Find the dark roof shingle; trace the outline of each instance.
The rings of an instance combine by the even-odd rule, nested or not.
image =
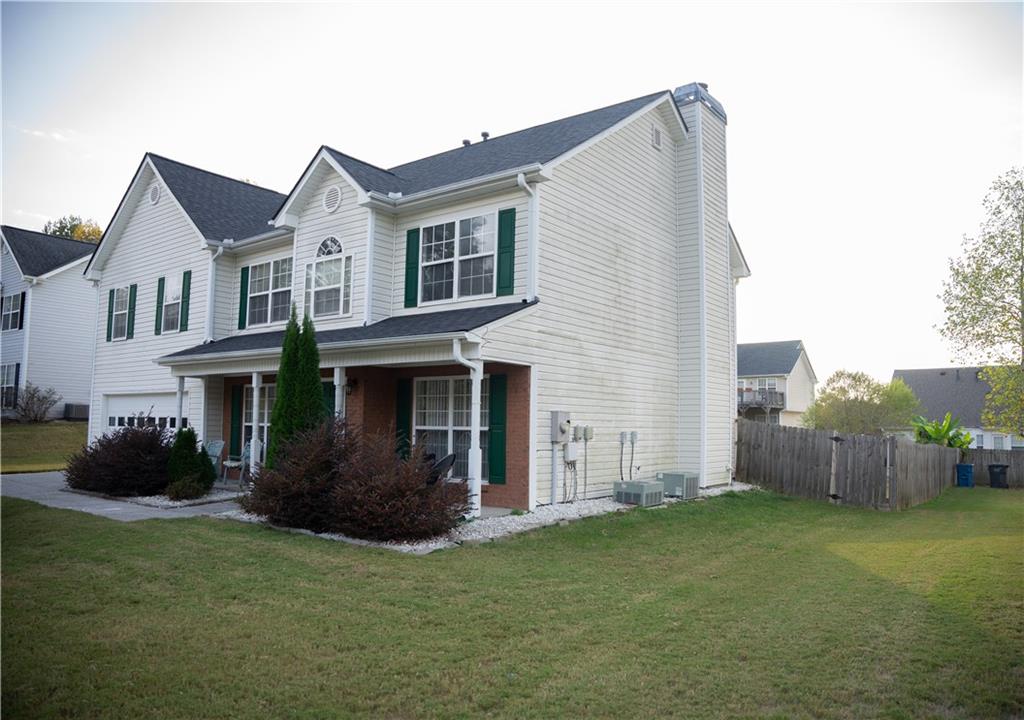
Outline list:
[[[981,428],[981,416],[986,394],[991,390],[989,384],[978,377],[981,367],[962,367],[960,368],[905,369],[893,371],[893,379],[900,378],[910,387],[921,402],[921,414],[930,420],[942,419],[948,411],[968,427]]]
[[[5,225],[2,228],[3,234],[24,275],[38,277],[90,254],[97,248],[95,243],[77,241]]]
[[[273,230],[268,224],[287,197],[283,194],[178,162],[149,152],[149,157],[172,193],[206,239],[219,241],[230,238],[237,241]]]
[[[661,96],[668,94],[666,90],[471,144],[384,170],[355,159],[327,147],[331,154],[366,190],[384,193],[399,192],[408,195],[536,163],[546,163],[613,126]]]
[[[798,340],[786,341],[741,344],[737,344],[737,376],[744,377],[766,375],[783,375],[791,372],[797,361],[803,348],[802,341]]]
[[[407,337],[411,338],[450,333],[467,332],[484,326],[534,305],[538,301],[528,302],[516,302],[392,317],[370,325],[316,332],[317,344],[331,344]],[[271,332],[235,335],[209,343],[199,345],[167,355],[164,359],[176,359],[280,348],[283,342],[284,330]]]

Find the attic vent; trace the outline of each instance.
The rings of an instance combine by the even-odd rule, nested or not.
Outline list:
[[[326,212],[331,213],[335,212],[340,207],[342,196],[342,191],[339,185],[332,185],[326,189],[323,199],[323,207]]]
[[[160,195],[160,187],[158,184],[154,184],[149,191],[148,197],[151,204],[155,205],[159,201]]]
[[[653,147],[660,150],[662,146],[662,134],[660,129],[652,124],[651,131],[651,142]]]

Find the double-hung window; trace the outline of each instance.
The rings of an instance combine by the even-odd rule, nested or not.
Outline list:
[[[334,236],[328,236],[318,247],[315,261],[306,267],[306,274],[304,304],[306,314],[311,314],[313,318],[347,316],[352,314],[353,268],[353,256],[345,253],[342,243]]]
[[[290,315],[292,278],[292,258],[282,258],[250,266],[248,292],[248,310],[247,314],[249,326],[286,321]]]
[[[496,216],[492,212],[421,228],[421,302],[425,303],[469,297],[494,295],[496,239]]]
[[[161,330],[164,332],[175,331],[179,330],[182,293],[182,283],[180,277],[176,279],[172,277],[166,281],[164,293],[163,304]]]
[[[114,296],[111,331],[111,339],[116,340],[123,340],[127,338],[128,328],[129,304],[130,287],[123,287],[114,289]]]
[[[269,438],[270,421],[276,396],[276,387],[272,385],[263,385],[260,389],[260,406],[256,425],[253,424],[253,388],[250,384],[244,388],[243,417],[243,436],[246,443],[252,439],[255,426],[257,430],[257,436],[261,444],[260,461],[264,460]]]
[[[452,452],[456,454],[453,476],[459,478],[467,478],[469,474],[469,461],[468,457],[471,441],[471,380],[467,378],[420,378],[415,380],[413,423],[413,442],[423,446],[427,454],[433,454],[438,460]],[[487,481],[488,475],[489,377],[484,377],[481,389],[481,423],[482,481]]]
[[[3,409],[12,409],[15,407],[17,395],[17,363],[0,365],[0,403]]]
[[[2,302],[2,330],[14,330],[19,328],[21,324],[22,304],[22,294],[16,294],[3,297]]]

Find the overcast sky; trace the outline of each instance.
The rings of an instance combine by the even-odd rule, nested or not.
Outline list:
[[[1022,4],[919,5],[646,5],[633,1],[620,8],[586,5],[472,3],[447,6],[424,2],[407,5],[178,5],[2,4],[2,223],[37,229],[47,220],[70,212],[107,224],[145,151],[151,151],[287,193],[321,143],[385,167],[454,147],[485,130],[496,135],[693,81],[704,81],[728,111],[729,215],[754,274],[740,284],[738,314],[740,342],[802,338],[821,382],[837,368],[860,369],[887,380],[893,369],[950,365],[951,353],[933,327],[943,319],[938,295],[948,259],[982,219],[980,202],[993,178],[1022,159]]]

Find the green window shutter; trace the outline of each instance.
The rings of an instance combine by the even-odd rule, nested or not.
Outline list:
[[[418,302],[419,253],[420,243],[420,229],[407,230],[404,304],[406,308],[416,307]]]
[[[412,428],[413,392],[413,380],[409,378],[402,378],[397,381],[396,406],[396,429],[399,453],[404,457],[408,457],[411,448]]]
[[[107,325],[106,328],[106,341],[109,342],[112,340],[112,328],[115,293],[115,289],[112,288],[109,292],[108,299]]]
[[[492,484],[506,484],[506,478],[507,374],[490,375],[489,382],[488,470],[488,482]]]
[[[496,286],[496,295],[501,296],[513,295],[514,290],[515,240],[515,220],[516,212],[514,208],[502,210],[498,213],[497,277]]]
[[[162,331],[162,320],[165,286],[165,278],[163,277],[158,278],[156,305],[156,310],[154,332],[155,335],[160,335]]]
[[[182,280],[182,285],[180,307],[180,314],[179,331],[186,331],[188,328],[189,308],[190,296],[191,272],[192,271],[188,270],[183,273]]]
[[[244,387],[241,385],[232,386],[231,397],[230,434],[229,451],[229,455],[236,457],[241,456],[242,436],[242,427],[243,397]]]
[[[333,381],[327,381],[322,383],[323,391],[323,398],[325,413],[329,416],[333,416],[335,412],[335,393]]]
[[[132,339],[134,336],[134,330],[137,294],[137,284],[131,284],[129,290],[129,297],[127,323],[127,339]]]
[[[240,281],[239,308],[238,311],[238,329],[245,329],[247,322],[247,304],[248,294],[249,272],[249,266],[241,268]]]

